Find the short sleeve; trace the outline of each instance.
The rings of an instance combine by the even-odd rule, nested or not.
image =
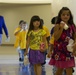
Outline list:
[[[14,34],[21,29],[19,28],[21,27],[17,27],[14,32]]]
[[[27,35],[30,36],[32,32],[31,30]]]
[[[49,37],[50,36],[50,32],[46,26],[43,26],[43,28],[46,32],[46,36]]]
[[[46,35],[46,31],[44,30],[42,30],[42,36]]]
[[[54,31],[54,26],[51,30],[50,34],[53,35]]]

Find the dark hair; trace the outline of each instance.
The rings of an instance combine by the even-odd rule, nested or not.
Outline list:
[[[23,24],[27,24],[26,20],[25,22],[24,20]]]
[[[28,32],[34,29],[33,22],[38,21],[40,21],[40,25],[39,28],[42,29],[43,28],[42,25],[41,20],[39,16],[36,15],[32,17],[30,21],[29,29]]]
[[[44,24],[44,20],[42,18],[41,20],[42,26]]]
[[[24,23],[24,20],[20,20],[19,22],[19,26],[21,23]]]
[[[56,24],[57,18],[59,16],[56,16],[52,18],[51,21],[52,24]]]
[[[72,14],[69,8],[67,7],[61,7],[63,8],[59,11],[57,20],[56,24],[59,24],[61,21],[61,15],[63,11],[68,10],[70,14],[70,18],[68,22],[68,24],[72,25],[73,23],[74,25],[73,18]]]

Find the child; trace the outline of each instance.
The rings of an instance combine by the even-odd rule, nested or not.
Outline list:
[[[48,29],[44,24],[43,18],[42,20],[41,18],[41,22],[43,26],[43,28],[46,33],[46,51],[44,53],[44,58],[45,56],[44,63],[40,64],[42,65],[42,75],[46,75],[45,67],[46,61],[46,56],[48,48],[48,46],[50,38],[50,33]],[[30,64],[30,69],[31,75],[35,75],[34,72],[33,66],[34,65]]]
[[[51,21],[52,24],[54,25],[52,29],[51,28],[50,36],[51,34],[50,43],[50,51],[47,55],[47,57],[49,57],[50,58],[53,51],[54,39],[54,33],[53,35],[54,31],[54,28],[57,20],[57,16],[55,17],[53,17]],[[53,75],[55,75],[57,69],[56,66],[53,66],[53,70],[52,68],[53,72]],[[64,70],[62,75],[66,75],[66,71]]]
[[[24,60],[24,53],[26,49],[26,41],[27,29],[27,23],[25,21],[22,25],[22,28],[19,34],[19,40],[20,52],[20,56],[22,63]]]
[[[20,20],[19,25],[16,29],[15,28],[14,34],[16,37],[16,38],[14,46],[16,49],[19,45],[19,41],[18,43],[19,40],[19,36],[18,38],[19,35],[19,31],[20,32],[22,28],[22,24],[25,22],[22,20]]]
[[[20,19],[19,26],[15,29],[14,34],[16,37],[16,38],[15,42],[14,47],[18,49],[19,55],[19,61],[21,61],[20,53],[20,49],[19,40],[19,35],[22,29],[22,24],[23,26],[24,22],[25,21],[21,20]]]
[[[57,70],[55,75],[62,75],[63,70],[65,69],[66,71],[66,75],[72,75],[72,68],[75,67],[74,53],[73,52],[69,52],[67,49],[67,45],[68,45],[70,39],[73,39],[75,42],[76,38],[76,35],[74,29],[72,27],[73,25],[75,29],[75,26],[73,22],[73,17],[70,10],[68,9],[70,8],[64,7],[59,11],[59,12],[56,24],[54,30],[54,45],[53,49],[54,47],[53,53],[51,57],[51,59],[49,63],[51,65],[53,65],[57,67]],[[65,30],[64,28],[65,24],[67,24],[69,28]],[[62,20],[64,23],[61,23]],[[75,44],[73,48],[76,46]]]
[[[28,48],[30,48],[29,53],[29,60],[30,64],[33,64],[34,65],[34,69],[35,75],[41,75],[42,71],[42,67],[41,64],[44,63],[44,52],[46,49],[46,45],[45,47],[46,43],[46,33],[43,29],[39,16],[36,15],[32,17],[30,23],[29,29],[27,35],[26,49],[25,56],[28,50]],[[41,46],[42,42],[44,44],[45,45]]]

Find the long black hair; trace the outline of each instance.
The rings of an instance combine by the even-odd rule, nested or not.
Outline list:
[[[39,16],[35,15],[31,18],[29,28],[28,32],[32,30],[34,30],[33,22],[38,21],[40,21],[40,23],[39,28],[42,29],[43,28],[42,25],[41,20]]]
[[[67,7],[61,7],[63,8],[59,11],[57,19],[56,24],[59,24],[61,21],[61,15],[63,11],[68,10],[70,15],[70,19],[68,20],[68,24],[73,25],[71,24],[75,25],[73,21],[73,16],[69,8]]]

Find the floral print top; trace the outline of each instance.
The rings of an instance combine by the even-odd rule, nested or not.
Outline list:
[[[57,41],[54,41],[54,49],[52,57],[53,59],[61,61],[66,61],[71,59],[75,57],[73,55],[72,53],[68,51],[66,46],[68,45],[70,37],[72,40],[73,38],[74,28],[73,30],[72,25],[70,25],[70,26],[67,30],[63,30],[63,31],[60,37]]]

